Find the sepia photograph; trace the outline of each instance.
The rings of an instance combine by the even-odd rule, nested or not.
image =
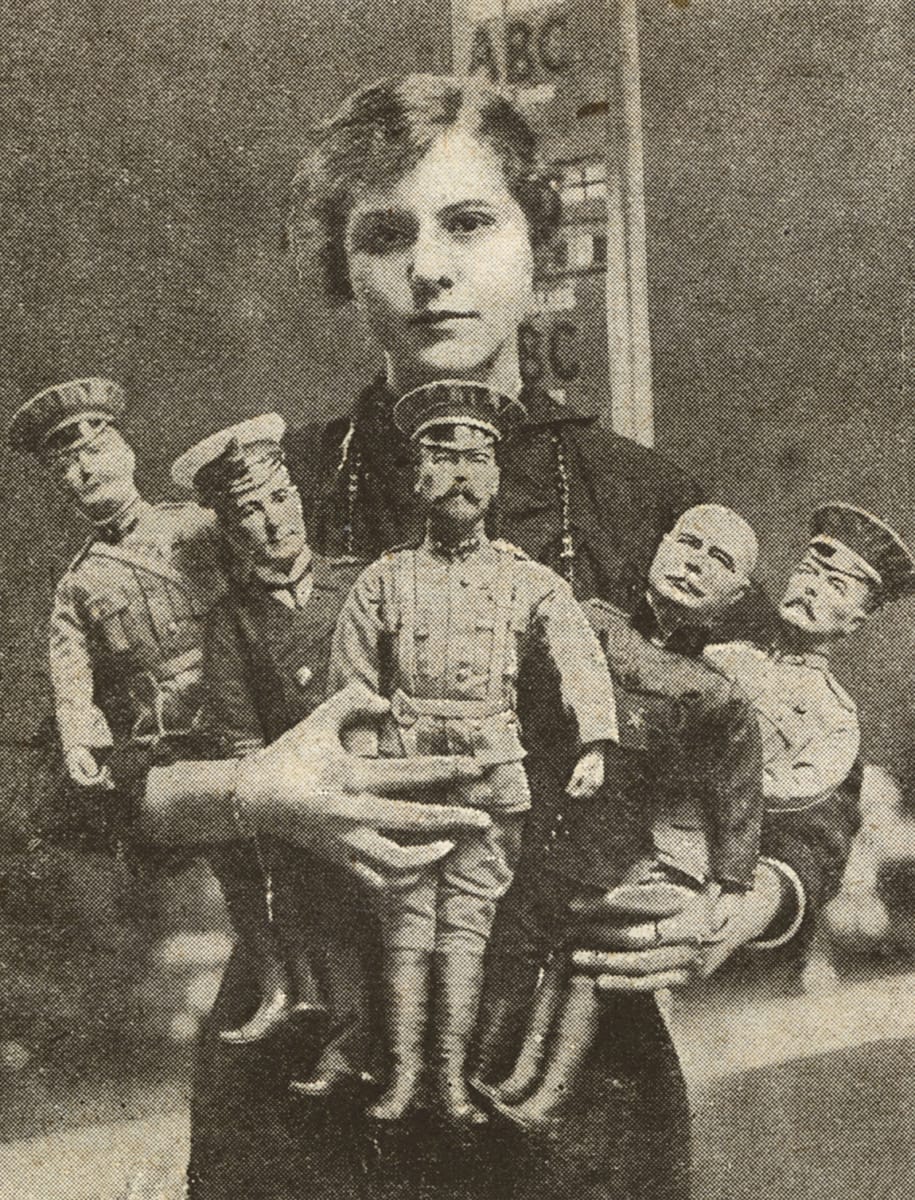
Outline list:
[[[915,7],[885,0],[6,0],[0,17],[0,1200],[894,1200],[915,1194],[915,359]]]

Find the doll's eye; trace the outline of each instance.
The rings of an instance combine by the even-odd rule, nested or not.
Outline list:
[[[731,572],[735,572],[735,563],[733,558],[725,551],[717,547],[712,547],[709,552],[709,556],[721,563],[725,568]]]

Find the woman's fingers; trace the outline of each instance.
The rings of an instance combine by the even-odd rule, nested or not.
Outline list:
[[[689,970],[670,970],[644,976],[623,976],[612,974],[598,976],[595,980],[595,988],[598,993],[641,993],[652,992],[674,987],[680,987],[689,983],[693,977],[693,972]]]
[[[387,799],[377,796],[366,795],[359,798],[354,808],[350,810],[357,821],[375,829],[427,834],[463,829],[487,829],[491,823],[491,818],[484,811],[451,805],[437,805]]]
[[[386,793],[390,794],[436,786],[442,786],[465,780],[479,778],[482,772],[473,759],[456,756],[425,756],[412,758],[382,758],[350,760],[349,767],[355,790]]]
[[[647,976],[672,970],[691,969],[699,965],[701,956],[699,951],[694,947],[678,944],[656,946],[639,950],[625,951],[577,950],[572,953],[571,962],[574,970],[594,975]]]
[[[418,845],[404,846],[371,828],[358,828],[348,832],[343,838],[355,858],[368,861],[372,866],[395,872],[415,872],[434,864],[454,849],[454,842],[446,839]]]
[[[335,694],[273,742],[272,747],[280,746],[300,750],[309,755],[318,744],[341,750],[340,735],[344,728],[361,720],[377,718],[390,710],[389,702],[371,691],[363,684],[353,683]]]
[[[374,892],[382,892],[386,890],[387,882],[382,875],[360,860],[354,858],[349,865],[350,871],[366,886]]]

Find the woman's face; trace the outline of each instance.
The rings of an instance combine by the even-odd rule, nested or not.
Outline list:
[[[346,247],[350,279],[356,302],[389,357],[393,382],[404,390],[439,378],[472,378],[511,391],[519,386],[517,328],[533,307],[533,258],[528,227],[523,211],[509,191],[500,162],[491,149],[464,130],[454,129],[444,132],[414,169],[386,188],[368,191],[356,202],[346,226]]]

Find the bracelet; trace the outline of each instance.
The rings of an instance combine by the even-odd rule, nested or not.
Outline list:
[[[264,900],[268,924],[273,925],[275,920],[274,905],[274,883],[272,870],[257,830],[252,828],[245,817],[244,810],[238,787],[241,769],[244,756],[236,758],[233,782],[229,798],[233,820],[240,839],[253,844],[264,891]]]
[[[239,783],[243,758],[239,757],[234,760],[235,766],[229,798],[233,822],[240,838],[247,841],[252,839],[253,835],[244,816],[243,807],[238,787]]]

